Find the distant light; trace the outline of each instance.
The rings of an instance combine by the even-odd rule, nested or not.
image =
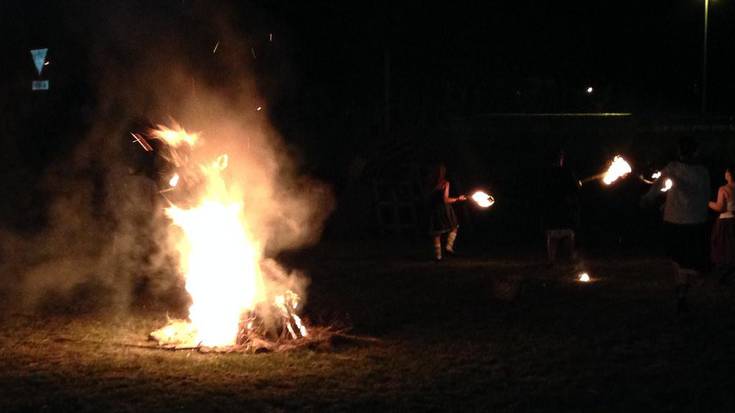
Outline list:
[[[49,61],[45,61],[44,64],[44,66],[47,66],[51,63]]]
[[[578,280],[581,282],[590,282],[590,277],[588,273],[587,272],[583,272],[578,275]]]
[[[273,40],[273,33],[269,33],[269,41],[272,42]]]
[[[263,110],[262,109],[262,106],[258,106],[256,110],[259,111]]]
[[[592,94],[594,92],[594,88],[590,86],[590,87],[587,88],[586,91],[588,94]]]

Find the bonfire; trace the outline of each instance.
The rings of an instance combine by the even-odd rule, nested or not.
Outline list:
[[[179,260],[179,268],[192,301],[186,319],[169,320],[168,324],[150,334],[160,347],[172,349],[208,349],[218,351],[255,351],[291,347],[310,338],[310,331],[299,315],[301,302],[298,294],[276,282],[284,271],[276,262],[265,257],[263,243],[255,237],[247,222],[253,222],[243,201],[243,193],[226,173],[230,160],[226,153],[204,163],[194,161],[197,149],[206,144],[198,134],[190,133],[180,127],[159,126],[151,132],[151,137],[164,143],[160,155],[176,170],[162,180],[167,187],[160,190],[167,203],[165,213],[170,220]],[[152,147],[139,135],[134,135],[144,149]]]

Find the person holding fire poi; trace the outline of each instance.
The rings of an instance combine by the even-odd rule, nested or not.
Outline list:
[[[458,202],[465,201],[467,198],[464,194],[457,197],[450,197],[450,185],[446,177],[446,168],[444,164],[438,164],[434,169],[430,179],[430,190],[428,199],[429,221],[429,232],[432,236],[434,248],[434,259],[438,262],[442,260],[442,235],[447,234],[445,249],[448,254],[454,254],[454,245],[458,232],[458,221],[454,210],[452,204]]]
[[[641,199],[643,204],[651,204],[658,195],[666,193],[663,211],[664,232],[667,254],[672,261],[675,277],[675,288],[677,312],[688,311],[687,296],[691,281],[695,278],[701,277],[706,265],[706,253],[707,245],[706,226],[710,189],[710,179],[708,170],[694,161],[697,148],[696,142],[690,138],[683,138],[678,142],[679,160],[670,162],[661,172],[660,178]]]
[[[719,213],[713,227],[711,239],[711,252],[710,257],[716,274],[719,275],[721,284],[727,282],[729,278],[735,271],[735,197],[734,193],[735,185],[735,181],[732,174],[735,172],[735,166],[730,166],[725,171],[724,175],[726,183],[718,189],[717,198],[715,202],[711,201],[708,205],[710,209]]]

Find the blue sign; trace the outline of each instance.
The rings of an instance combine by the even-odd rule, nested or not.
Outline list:
[[[49,48],[44,48],[42,49],[33,49],[30,51],[36,68],[39,76],[40,76],[43,69],[47,54]]]
[[[32,89],[33,91],[44,90],[48,90],[49,88],[49,81],[47,80],[35,80],[37,81],[32,81]]]

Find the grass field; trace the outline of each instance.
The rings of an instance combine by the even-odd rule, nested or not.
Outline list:
[[[190,351],[173,352],[141,348],[149,332],[163,324],[166,314],[146,310],[126,315],[36,315],[5,313],[0,332],[0,412],[29,411],[419,411],[444,410],[479,411],[735,411],[735,290],[708,281],[692,291],[691,311],[683,316],[675,314],[671,278],[666,262],[655,258],[594,256],[583,260],[580,266],[547,267],[537,256],[516,254],[503,258],[475,254],[438,264],[409,256],[393,259],[387,254],[317,254],[292,260],[312,276],[306,314],[314,324],[352,327],[351,333],[379,339],[374,342],[346,342],[327,351],[302,350],[273,354],[202,354]],[[594,277],[590,284],[576,283],[574,276],[582,267]]]

